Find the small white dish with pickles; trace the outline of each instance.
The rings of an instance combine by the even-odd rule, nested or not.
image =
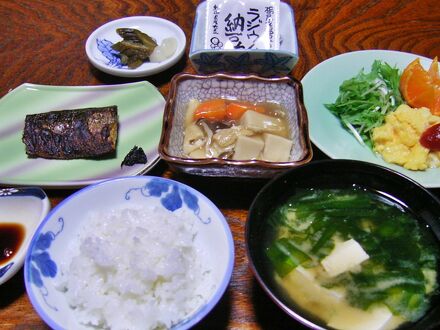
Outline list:
[[[101,71],[115,76],[126,77],[140,77],[149,76],[164,71],[177,63],[182,56],[184,52],[186,44],[186,38],[182,29],[172,22],[159,17],[147,16],[130,16],[111,21],[99,27],[88,37],[85,47],[86,53],[92,65]]]

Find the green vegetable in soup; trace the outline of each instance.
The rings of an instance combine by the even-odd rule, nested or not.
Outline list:
[[[387,113],[394,111],[403,101],[399,88],[400,73],[398,69],[376,59],[373,64],[370,73],[365,73],[362,69],[357,76],[343,82],[339,89],[339,96],[333,104],[324,104],[333,114],[339,118],[344,127],[350,131],[356,138],[359,142],[364,143],[370,147],[373,147],[371,136],[373,128],[381,126]]]
[[[274,265],[275,269],[281,276],[285,276],[291,271],[299,265],[311,259],[309,256],[300,249],[296,247],[294,242],[286,238],[282,238],[277,240],[268,248],[267,253],[268,256]]]
[[[393,202],[377,195],[361,189],[354,188],[345,190],[341,189],[305,190],[288,199],[286,203],[275,209],[269,220],[273,230],[266,246],[266,250],[268,258],[278,276],[284,277],[300,265],[306,268],[315,269],[321,266],[320,261],[331,253],[336,243],[353,239],[359,243],[370,258],[363,262],[358,269],[346,272],[334,277],[317,276],[320,285],[326,288],[345,288],[346,298],[350,305],[365,310],[372,306],[379,304],[386,305],[394,315],[398,315],[409,321],[414,321],[421,317],[428,309],[430,296],[436,293],[437,284],[435,280],[439,251],[424,228],[420,228],[410,212]]]

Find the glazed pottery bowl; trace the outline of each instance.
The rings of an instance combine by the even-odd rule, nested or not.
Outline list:
[[[157,233],[163,232],[164,227],[161,222],[145,227],[150,216],[136,216],[136,227],[126,225],[127,216],[117,219],[124,222],[117,234],[123,235],[121,239],[131,242],[130,253],[124,260],[131,260],[122,274],[127,272],[132,275],[122,277],[122,291],[132,288],[145,288],[132,291],[141,296],[135,299],[123,292],[116,296],[112,295],[112,290],[94,290],[95,294],[84,296],[86,306],[93,304],[97,308],[112,306],[123,315],[130,317],[123,312],[135,307],[136,303],[143,303],[144,308],[163,316],[163,309],[157,309],[157,301],[145,285],[138,286],[155,273],[166,271],[174,277],[179,271],[175,266],[184,264],[177,251],[181,247],[186,250],[193,246],[199,257],[200,267],[208,269],[201,282],[199,276],[190,275],[200,294],[184,318],[172,322],[172,329],[187,329],[193,326],[208,314],[221,298],[229,283],[232,271],[234,256],[234,247],[231,232],[224,217],[216,206],[202,194],[190,187],[176,181],[157,177],[136,176],[117,178],[95,184],[78,191],[57,205],[41,224],[33,237],[26,258],[24,270],[26,289],[33,307],[45,322],[53,329],[91,329],[81,323],[77,313],[69,305],[66,293],[70,290],[74,293],[76,285],[81,285],[81,280],[70,279],[66,287],[62,286],[63,279],[77,269],[72,262],[81,260],[87,262],[94,260],[95,256],[101,255],[98,267],[110,267],[101,265],[106,251],[114,251],[107,258],[116,264],[124,256],[124,251],[114,250],[109,245],[116,237],[106,243],[109,248],[99,250],[92,248],[109,234],[105,234],[83,242],[79,251],[79,237],[92,237],[98,227],[90,225],[90,221],[97,218],[102,225],[104,216],[96,217],[96,214],[120,214],[117,210],[134,210],[141,207],[145,210],[157,210],[154,217],[158,221],[181,220],[183,224],[174,226],[189,226],[195,234],[185,237],[177,235],[183,231],[182,227],[176,232],[167,231],[166,235],[174,234],[176,245],[175,250],[166,248],[166,258],[160,257],[157,261],[143,265],[141,261],[148,257],[145,251],[139,256],[141,238],[146,232]],[[162,251],[164,245],[160,240],[163,235],[155,234],[154,239],[142,240],[150,244],[151,250]],[[100,285],[107,278],[104,275],[90,278],[88,287]],[[178,301],[184,302],[186,296],[179,286],[171,290]],[[164,287],[155,281],[156,285],[164,290],[173,282],[168,276],[163,276]],[[83,249],[93,249],[93,253],[85,257]],[[129,227],[136,229],[132,234],[123,234]],[[90,267],[80,267],[82,273],[90,271]],[[135,278],[135,273],[144,275]],[[107,223],[107,228],[115,227]],[[145,298],[138,292],[144,292]]]
[[[268,256],[268,245],[264,243],[270,240],[273,225],[269,219],[275,210],[289,199],[302,193],[306,189],[351,189],[355,187],[368,191],[409,211],[419,224],[419,228],[424,229],[432,240],[432,244],[438,248],[440,244],[440,202],[435,196],[416,182],[397,172],[381,166],[359,161],[349,160],[327,160],[312,162],[289,171],[276,177],[261,190],[254,200],[249,210],[245,231],[246,249],[251,268],[258,282],[271,299],[286,313],[295,320],[313,329],[333,329],[323,321],[302,309],[288,296],[275,279],[275,273]],[[429,309],[423,317],[416,322],[403,325],[398,329],[432,329],[437,328],[440,321],[439,316],[440,303],[438,294],[431,297]],[[437,262],[437,283],[439,283],[439,273],[440,269]],[[296,324],[293,320],[290,328],[294,328]],[[302,287],[311,288],[303,282]],[[295,204],[291,204],[291,208],[295,208]]]
[[[205,45],[205,37],[207,26],[206,10],[207,4],[205,0],[198,5],[193,30],[189,56],[191,62],[198,73],[209,74],[217,72],[236,73],[257,74],[261,76],[283,76],[288,74],[293,68],[298,60],[298,46],[293,9],[286,2],[280,2],[280,15],[279,19],[280,41],[279,49],[275,50],[261,49],[219,49],[207,48]]]
[[[162,133],[159,149],[160,156],[175,169],[190,174],[221,177],[260,178],[267,178],[294,167],[309,162],[312,156],[312,151],[308,133],[307,113],[303,105],[301,84],[297,81],[286,77],[282,78],[263,78],[251,75],[236,75],[216,74],[207,76],[187,74],[179,74],[173,78],[165,109]],[[273,162],[258,160],[237,160],[217,158],[210,158],[198,159],[185,156],[183,150],[185,116],[188,104],[192,99],[203,101],[216,98],[231,99],[246,101],[253,103],[262,102],[275,102],[283,106],[286,112],[286,118],[289,126],[290,138],[293,142],[288,161],[280,162]]]

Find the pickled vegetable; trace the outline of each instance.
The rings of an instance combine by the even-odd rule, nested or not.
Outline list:
[[[171,38],[165,38],[161,43],[159,46],[155,47],[150,57],[150,61],[153,62],[161,62],[169,58],[176,52],[177,46],[177,41],[175,38],[169,37]]]
[[[146,62],[160,62],[166,60],[174,54],[177,48],[177,41],[174,37],[164,38],[159,46],[157,41],[147,34],[136,29],[130,28],[119,28],[115,31],[124,39],[111,46],[114,51],[116,51],[116,56],[119,58],[122,65],[127,65],[130,69],[134,69]]]
[[[112,46],[113,49],[119,52],[119,56],[122,64],[127,65],[129,68],[134,69],[138,67],[145,62],[148,62],[152,53],[158,44],[153,38],[146,34],[136,29],[126,28],[119,28],[115,31],[124,39],[117,43]]]

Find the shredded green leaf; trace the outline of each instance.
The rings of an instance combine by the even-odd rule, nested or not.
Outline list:
[[[391,66],[376,59],[373,64],[370,73],[365,73],[363,68],[357,76],[343,82],[339,89],[339,95],[335,102],[331,104],[325,104],[326,108],[339,118],[344,127],[352,133],[360,143],[365,144],[372,149],[373,145],[371,136],[373,128],[383,125],[385,116],[390,112],[394,111],[403,101],[399,88],[400,73],[398,68]]]

